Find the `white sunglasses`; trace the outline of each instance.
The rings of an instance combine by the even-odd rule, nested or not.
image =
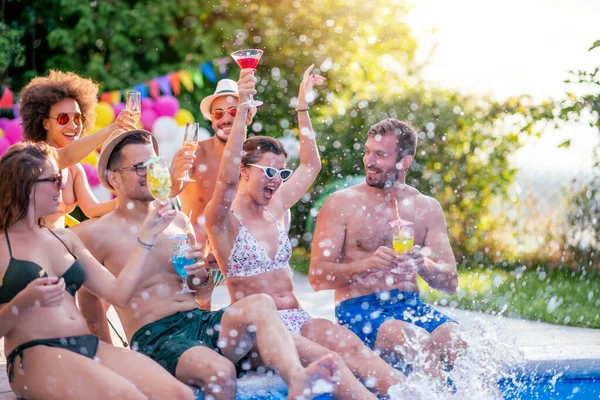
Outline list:
[[[274,179],[278,174],[283,182],[287,181],[291,176],[294,170],[288,169],[278,169],[273,167],[269,167],[255,164],[247,164],[247,165],[262,169],[268,179]]]

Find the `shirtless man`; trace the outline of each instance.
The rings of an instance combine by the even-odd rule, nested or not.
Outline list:
[[[95,257],[117,277],[137,245],[152,250],[146,268],[147,276],[137,288],[131,301],[123,308],[116,309],[132,348],[152,358],[183,382],[204,388],[210,399],[234,399],[236,391],[236,371],[234,365],[250,353],[249,361],[243,363],[242,368],[258,359],[254,352],[255,346],[262,361],[276,369],[288,385],[290,399],[314,397],[309,390],[318,378],[332,383],[337,367],[331,355],[324,357],[304,368],[299,359],[293,339],[279,318],[273,302],[268,296],[255,296],[247,301],[240,301],[224,310],[214,312],[199,310],[192,293],[177,293],[181,287],[181,279],[170,262],[173,251],[173,243],[169,236],[186,234],[193,240],[194,235],[184,214],[179,212],[169,227],[152,243],[144,243],[137,235],[141,223],[152,208],[153,198],[147,186],[147,167],[142,165],[156,155],[157,145],[151,134],[144,130],[117,131],[105,144],[99,158],[98,166],[100,182],[106,187],[116,191],[118,208],[98,220],[81,228],[77,233]],[[200,260],[187,267],[189,285],[201,295],[206,288],[207,273],[201,257],[200,246],[193,245],[188,257]]]
[[[444,369],[451,368],[458,354],[466,345],[457,335],[460,325],[421,301],[416,278],[418,273],[432,288],[451,294],[455,292],[458,284],[456,262],[449,242],[444,214],[438,202],[405,183],[406,175],[416,153],[417,133],[406,123],[393,119],[385,119],[370,128],[363,158],[366,173],[366,182],[338,192],[330,196],[319,212],[313,243],[309,279],[314,290],[335,290],[336,314],[339,323],[353,331],[392,364],[402,360],[422,369],[429,375],[442,377]],[[414,247],[403,254],[396,253],[391,246],[395,221],[414,225]]]

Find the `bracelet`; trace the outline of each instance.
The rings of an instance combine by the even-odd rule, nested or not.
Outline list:
[[[308,107],[304,109],[297,109],[296,107],[296,111],[299,112],[306,112],[310,109]]]
[[[140,240],[139,236],[138,235],[137,240],[138,244],[142,246],[144,248],[148,250],[152,250],[154,247],[154,245],[153,244],[149,244],[145,243]]]

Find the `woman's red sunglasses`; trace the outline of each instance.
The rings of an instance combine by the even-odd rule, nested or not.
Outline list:
[[[71,114],[65,113],[59,113],[57,117],[56,118],[52,117],[47,118],[54,119],[57,121],[59,125],[65,125],[69,123],[70,117]],[[83,114],[79,113],[72,113],[74,123],[77,125],[82,125],[86,120],[85,116]]]

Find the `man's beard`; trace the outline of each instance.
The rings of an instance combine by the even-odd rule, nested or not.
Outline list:
[[[217,139],[223,143],[226,143],[228,138],[226,137],[222,137],[222,135],[226,135],[225,134],[222,128],[224,126],[232,127],[231,126],[233,125],[222,125],[216,130],[215,135]],[[221,131],[221,135],[220,136],[219,131]]]
[[[367,185],[373,187],[383,189],[387,189],[393,186],[393,184],[397,181],[399,174],[399,170],[394,168],[393,173],[390,173],[389,170],[382,174],[382,177],[379,179],[370,179],[367,175],[366,181]]]

